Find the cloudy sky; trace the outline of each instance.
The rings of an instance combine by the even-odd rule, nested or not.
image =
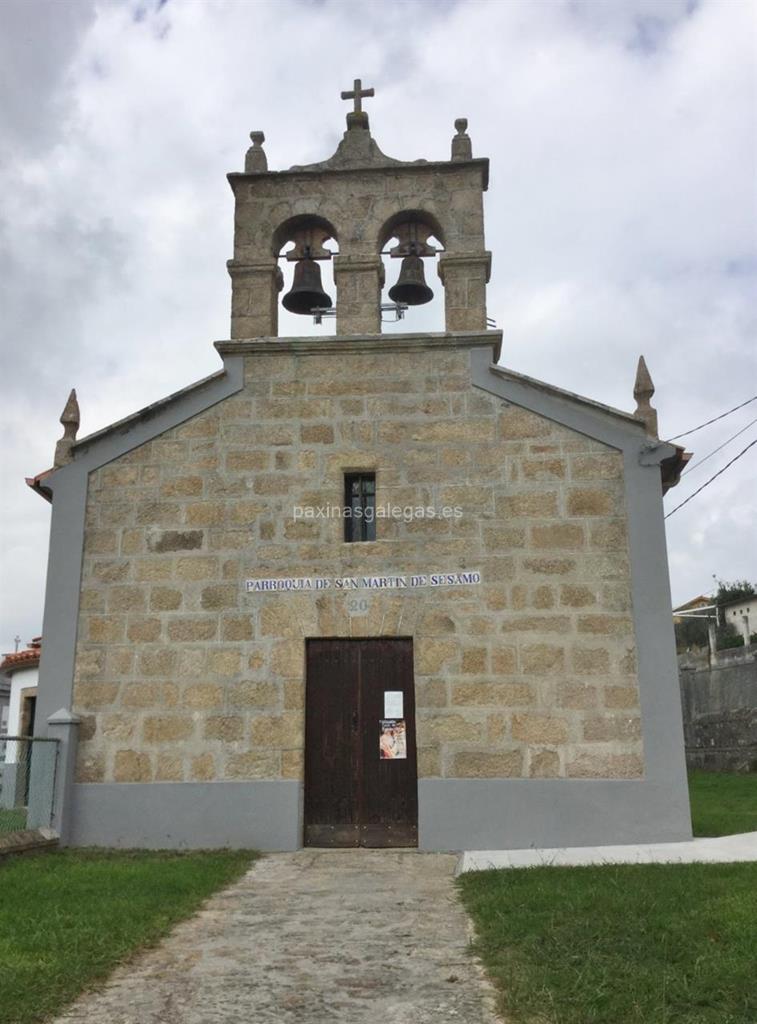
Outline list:
[[[486,240],[495,255],[488,310],[505,333],[504,365],[629,410],[636,360],[643,351],[656,385],[662,437],[678,434],[757,394],[754,296],[757,292],[755,119],[755,4],[738,0],[382,0],[344,3],[327,0],[0,0],[0,339],[2,343],[2,516],[0,650],[12,650],[16,632],[25,641],[41,630],[50,508],[22,482],[50,465],[68,390],[77,387],[85,435],[219,368],[211,341],[228,336],[229,281],[224,265],[232,250],[232,198],[224,173],[242,169],[250,129],[264,130],[270,169],[324,159],[333,152],[344,128],[345,105],[338,96],[358,75],[377,92],[367,104],[374,136],[387,154],[404,159],[448,159],[454,118],[467,115],[475,155],[491,157]],[[674,603],[709,590],[713,577],[757,579],[756,446],[667,523]],[[695,465],[665,500],[669,511],[757,436],[757,423],[699,468]],[[686,440],[701,458],[757,417],[757,401]],[[434,310],[411,326],[436,327]],[[281,331],[301,333],[301,318]]]

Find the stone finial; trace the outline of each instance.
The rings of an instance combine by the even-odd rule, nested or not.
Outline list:
[[[472,159],[472,145],[471,140],[467,133],[468,122],[467,118],[457,118],[454,123],[457,134],[453,137],[451,147],[451,157],[452,161],[466,161]]]
[[[80,412],[75,389],[72,389],[60,418],[60,422],[64,428],[63,436],[56,444],[54,460],[54,468],[58,468],[71,462],[72,458],[71,451],[76,439],[76,435],[80,424]]]
[[[265,134],[261,131],[254,131],[249,134],[253,144],[247,151],[245,159],[245,173],[250,174],[267,172],[268,169],[267,158],[262,146],[265,139]]]
[[[643,355],[639,357],[633,393],[637,406],[633,416],[643,421],[649,434],[654,437],[658,438],[658,428],[657,413],[650,403],[652,396],[656,392]]]

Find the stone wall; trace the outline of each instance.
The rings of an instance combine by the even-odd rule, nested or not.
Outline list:
[[[298,355],[283,343],[276,353],[247,356],[245,391],[90,474],[74,694],[75,710],[83,716],[78,771],[79,781],[217,780],[302,777],[306,636],[413,636],[420,777],[640,777],[643,773],[621,454],[471,387],[468,351],[422,345],[407,351],[382,351],[380,340],[372,350]],[[342,520],[293,520],[292,506],[341,504],[344,471],[376,470],[378,505],[461,507],[459,519],[379,519],[376,543],[344,544]],[[482,585],[398,592],[348,594],[247,594],[246,577],[427,573],[480,569]]]
[[[689,767],[709,770],[742,772],[757,771],[757,644],[749,647],[718,652],[711,667],[706,654],[698,659],[686,654],[678,658],[687,763]]]

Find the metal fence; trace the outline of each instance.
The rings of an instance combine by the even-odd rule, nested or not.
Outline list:
[[[53,803],[58,753],[58,739],[11,736],[2,736],[0,740],[0,834],[31,829],[48,828],[52,825]]]

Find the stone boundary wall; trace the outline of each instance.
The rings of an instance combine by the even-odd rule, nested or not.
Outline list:
[[[757,644],[735,652],[730,650],[726,658],[717,657],[711,668],[704,659],[694,659],[687,654],[679,657],[679,673],[687,763],[687,767],[716,771],[744,772],[757,771]]]
[[[51,848],[59,846],[59,836],[50,829],[32,829],[0,834],[0,859],[6,856],[15,855],[44,848]]]

